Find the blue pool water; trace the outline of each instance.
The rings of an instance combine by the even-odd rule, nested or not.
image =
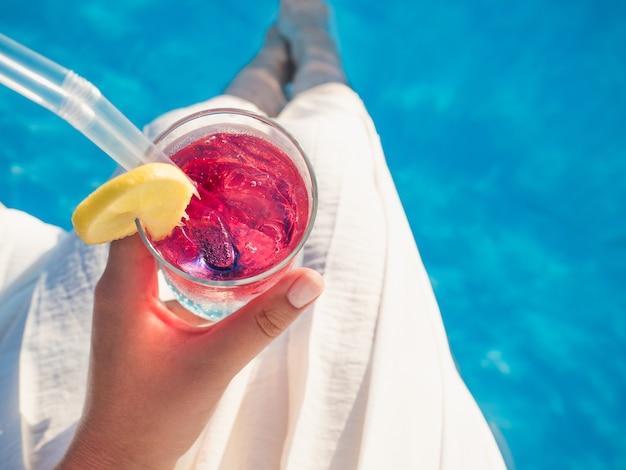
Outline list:
[[[354,88],[361,94],[379,128],[388,160],[441,306],[452,349],[463,376],[500,439],[511,466],[520,469],[626,469],[626,313],[626,2],[615,0],[528,0],[523,2],[444,0],[437,2],[335,0],[335,19],[346,67]],[[218,94],[235,72],[253,55],[273,17],[275,2],[124,0],[91,1],[77,0],[3,0],[0,30],[88,78],[139,126],[165,111]],[[73,206],[112,172],[113,163],[66,123],[8,90],[0,89],[0,201],[67,228]]]

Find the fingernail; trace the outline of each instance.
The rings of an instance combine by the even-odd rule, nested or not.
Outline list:
[[[313,271],[311,272],[300,276],[290,287],[287,293],[287,299],[293,307],[299,309],[305,306],[317,298],[324,291],[324,283],[321,275]]]

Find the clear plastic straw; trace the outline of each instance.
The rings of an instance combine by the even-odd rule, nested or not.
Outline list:
[[[95,86],[75,73],[44,57],[5,36],[0,33],[0,82],[25,97],[57,114],[86,136],[127,171],[144,163],[155,162],[172,163],[170,159],[162,152],[116,108],[107,100]]]

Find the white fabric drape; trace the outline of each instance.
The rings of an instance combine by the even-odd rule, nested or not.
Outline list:
[[[198,468],[210,470],[255,469],[317,470],[324,469],[499,469],[505,466],[485,419],[455,369],[434,295],[392,180],[374,127],[358,95],[341,84],[327,84],[303,93],[289,103],[277,120],[297,138],[313,163],[319,183],[319,212],[315,227],[305,248],[304,264],[322,272],[328,288],[315,305],[233,380],[208,426],[193,447],[180,461],[177,469]],[[12,311],[0,303],[0,327],[4,317],[23,325],[1,336],[0,348],[12,346],[22,333],[19,402],[22,438],[14,437],[18,409],[6,410],[0,423],[0,454],[22,448],[26,468],[51,468],[67,446],[82,406],[88,354],[92,291],[106,261],[106,247],[86,247],[70,233],[49,253],[59,234],[48,235],[47,260],[25,286],[27,294]],[[203,108],[236,107],[258,111],[252,104],[228,95],[164,115],[145,129],[152,136],[180,117]],[[3,381],[1,390],[17,390],[10,380]],[[3,368],[17,355],[2,354]]]

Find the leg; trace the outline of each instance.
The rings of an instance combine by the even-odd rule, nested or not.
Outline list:
[[[272,27],[267,34],[264,46],[252,61],[241,70],[226,89],[225,93],[243,98],[253,103],[268,115],[272,117],[277,116],[281,109],[286,104],[285,87],[292,78],[293,68],[290,60],[286,41],[279,33],[276,27]]]
[[[332,82],[348,83],[335,44],[328,31],[328,7],[320,0],[281,0],[280,15],[278,23],[278,28],[281,34],[288,40],[292,59],[296,67],[296,71],[292,83],[292,91],[294,95],[319,85]]]

